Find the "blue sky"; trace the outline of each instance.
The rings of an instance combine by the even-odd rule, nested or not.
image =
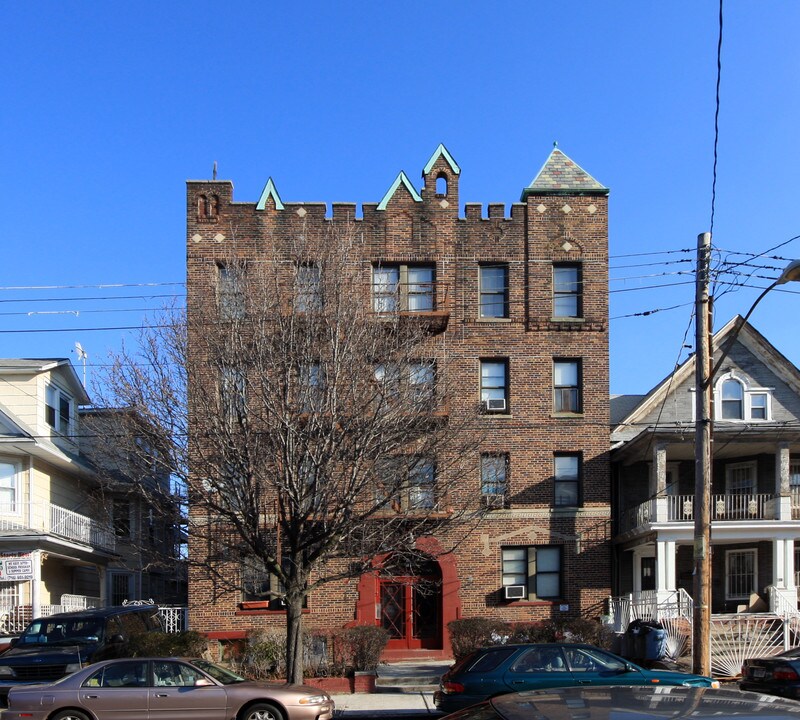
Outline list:
[[[76,340],[88,350],[90,366],[103,363],[126,331],[95,329],[139,325],[146,309],[158,307],[184,281],[185,179],[209,178],[216,159],[220,178],[234,180],[236,200],[255,202],[268,176],[273,176],[283,201],[378,202],[401,168],[419,186],[420,171],[439,142],[444,142],[462,168],[460,202],[515,202],[558,140],[561,149],[610,189],[611,392],[645,392],[690,352],[693,290],[691,273],[697,234],[710,228],[718,6],[717,0],[528,2],[285,3],[248,2],[12,3],[4,7],[0,104],[0,203],[7,261],[0,266],[0,357],[69,356]],[[718,263],[740,262],[768,250],[799,234],[797,187],[800,2],[725,0],[717,196],[714,235]],[[800,312],[800,285],[766,297],[751,320],[790,360],[800,365],[800,333],[786,319]],[[716,327],[748,309],[767,279],[739,277],[749,286],[718,294]],[[755,274],[774,278],[785,261],[758,258]],[[800,258],[800,240],[766,254]],[[682,307],[645,316],[622,317],[677,305]]]

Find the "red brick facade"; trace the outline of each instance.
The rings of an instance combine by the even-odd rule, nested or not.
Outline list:
[[[573,615],[599,616],[611,586],[608,378],[607,190],[596,184],[589,188],[533,185],[524,192],[524,202],[512,204],[508,216],[504,205],[490,204],[485,215],[479,204],[467,204],[459,218],[459,169],[443,151],[434,156],[417,199],[402,182],[382,204],[363,204],[363,217],[357,220],[355,204],[334,203],[330,220],[323,204],[281,203],[276,193],[268,193],[261,210],[254,203],[234,202],[232,182],[224,181],[189,181],[187,189],[187,289],[189,309],[211,301],[216,263],[230,250],[232,227],[239,256],[257,258],[271,238],[304,231],[323,237],[326,224],[355,222],[369,238],[370,256],[365,259],[364,287],[371,288],[370,267],[375,263],[435,263],[435,309],[445,317],[440,334],[449,357],[448,374],[456,379],[456,401],[479,410],[481,397],[481,359],[507,360],[507,411],[482,415],[483,438],[474,453],[507,453],[508,460],[506,499],[454,553],[438,560],[443,581],[438,636],[430,649],[448,653],[446,622],[457,617],[493,616],[522,621]],[[209,582],[200,571],[191,573],[189,591],[191,627],[232,637],[251,628],[283,625],[283,612],[244,607],[233,594],[214,599]],[[308,599],[307,629],[329,629],[355,622],[378,622],[380,583],[364,578],[333,585]],[[547,546],[560,548],[559,566],[549,582],[558,584],[557,596],[542,600],[505,600],[503,589],[503,549]],[[480,318],[480,266],[486,263],[508,267],[508,318]],[[571,362],[579,369],[580,412],[554,411],[554,363],[557,359]],[[575,268],[582,281],[578,311],[567,317],[554,317],[554,264]],[[555,503],[554,456],[560,453],[578,455],[580,462],[578,503]],[[480,498],[482,484],[479,472],[468,490]],[[531,574],[526,591],[535,597],[535,579]],[[190,553],[202,553],[202,548],[190,546]]]

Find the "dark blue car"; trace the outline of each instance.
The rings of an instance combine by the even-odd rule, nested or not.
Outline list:
[[[539,644],[502,645],[480,649],[455,664],[442,676],[439,689],[433,697],[438,710],[452,712],[495,696],[517,691],[588,685],[651,685],[705,687],[719,687],[719,683],[710,677],[663,670],[648,670],[600,648],[584,644],[554,644]]]

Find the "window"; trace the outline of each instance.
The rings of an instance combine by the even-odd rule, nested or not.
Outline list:
[[[514,586],[523,586],[526,597],[530,600],[543,599],[552,599],[560,597],[561,589],[561,551],[559,547],[552,546],[515,547],[502,549],[502,583],[503,587]]]
[[[241,568],[242,598],[243,601],[257,601],[269,599],[270,581],[270,574],[261,559],[251,556],[243,561]]]
[[[45,388],[45,419],[48,425],[61,434],[68,434],[71,429],[74,416],[74,402],[71,396],[53,384],[47,384]]]
[[[743,419],[744,393],[742,384],[738,380],[728,379],[722,383],[721,393],[722,419]]]
[[[479,301],[479,313],[481,318],[509,318],[508,265],[480,265],[479,270],[479,282],[480,286]]]
[[[153,662],[153,678],[155,687],[194,687],[199,680],[205,680],[205,676],[198,670],[186,664],[172,661],[165,661],[159,660]]]
[[[299,372],[299,394],[300,392],[299,403],[301,408],[301,412],[307,413],[312,412],[317,412],[321,410],[324,402],[325,378],[323,366],[319,363],[308,363],[300,367]]]
[[[757,591],[757,552],[754,548],[746,550],[732,550],[726,551],[726,599],[730,600],[749,599],[750,595]]]
[[[297,266],[296,273],[295,300],[295,309],[301,312],[309,312],[320,310],[323,305],[321,282],[321,271],[319,266],[315,264],[302,264]]]
[[[17,480],[18,466],[14,463],[4,461],[0,461],[0,513],[12,513],[17,511]]]
[[[555,506],[568,507],[579,506],[580,497],[581,455],[576,453],[559,453],[554,456],[554,483],[555,489],[554,502]]]
[[[222,368],[221,385],[220,391],[223,416],[229,426],[241,421],[246,416],[246,378],[243,369],[239,367],[226,366]]]
[[[435,465],[431,458],[417,458],[412,461],[408,471],[409,493],[409,509],[431,509],[435,507]]]
[[[122,538],[129,538],[131,535],[131,503],[125,499],[114,499],[112,506],[112,521],[116,536]]]
[[[408,370],[408,378],[411,400],[416,403],[427,404],[432,402],[435,398],[436,365],[433,361],[410,362]]]
[[[554,360],[554,412],[559,413],[582,413],[581,390],[581,364],[579,360],[565,360]]]
[[[431,311],[435,309],[435,267],[431,265],[375,265],[373,269],[373,311],[381,313],[402,311],[417,312]]]
[[[756,420],[768,420],[768,395],[765,393],[752,393],[750,396],[750,418]]]
[[[133,600],[133,575],[130,573],[115,573],[111,573],[111,597],[112,605],[122,605],[125,601]]]
[[[223,265],[217,265],[217,299],[220,319],[226,321],[240,320],[245,317],[245,311],[242,270],[233,268]]]
[[[496,412],[507,413],[509,408],[508,360],[504,359],[500,360],[487,360],[480,360],[480,398],[485,410],[489,412]]]
[[[553,266],[553,316],[559,318],[576,318],[582,316],[582,287],[581,266],[573,264],[559,264]]]
[[[482,454],[481,459],[481,493],[489,505],[495,504],[502,505],[506,495],[507,485],[508,454]]]
[[[139,687],[143,688],[148,686],[148,661],[130,661],[111,664],[106,666],[92,675],[85,681],[84,686],[95,688],[124,688]]]
[[[750,495],[756,492],[756,467],[755,463],[749,462],[745,463],[734,463],[726,466],[726,494],[731,495]]]

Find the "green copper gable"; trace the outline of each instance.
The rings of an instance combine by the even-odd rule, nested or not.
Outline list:
[[[422,199],[413,186],[403,171],[401,171],[378,205],[376,210],[385,210],[389,202],[401,184],[403,185],[412,197],[415,202],[422,202]]]
[[[601,184],[562,152],[562,151],[555,147],[530,185],[522,191],[521,200],[525,201],[529,194],[593,194],[604,195],[608,194],[609,189]]]
[[[444,158],[455,175],[460,175],[460,168],[444,145],[440,143],[436,150],[423,169],[423,176],[429,174],[435,163],[440,156]]]
[[[284,206],[279,196],[272,178],[270,176],[263,190],[256,206],[256,210],[265,210],[267,199],[271,197],[277,210],[284,210]]]

